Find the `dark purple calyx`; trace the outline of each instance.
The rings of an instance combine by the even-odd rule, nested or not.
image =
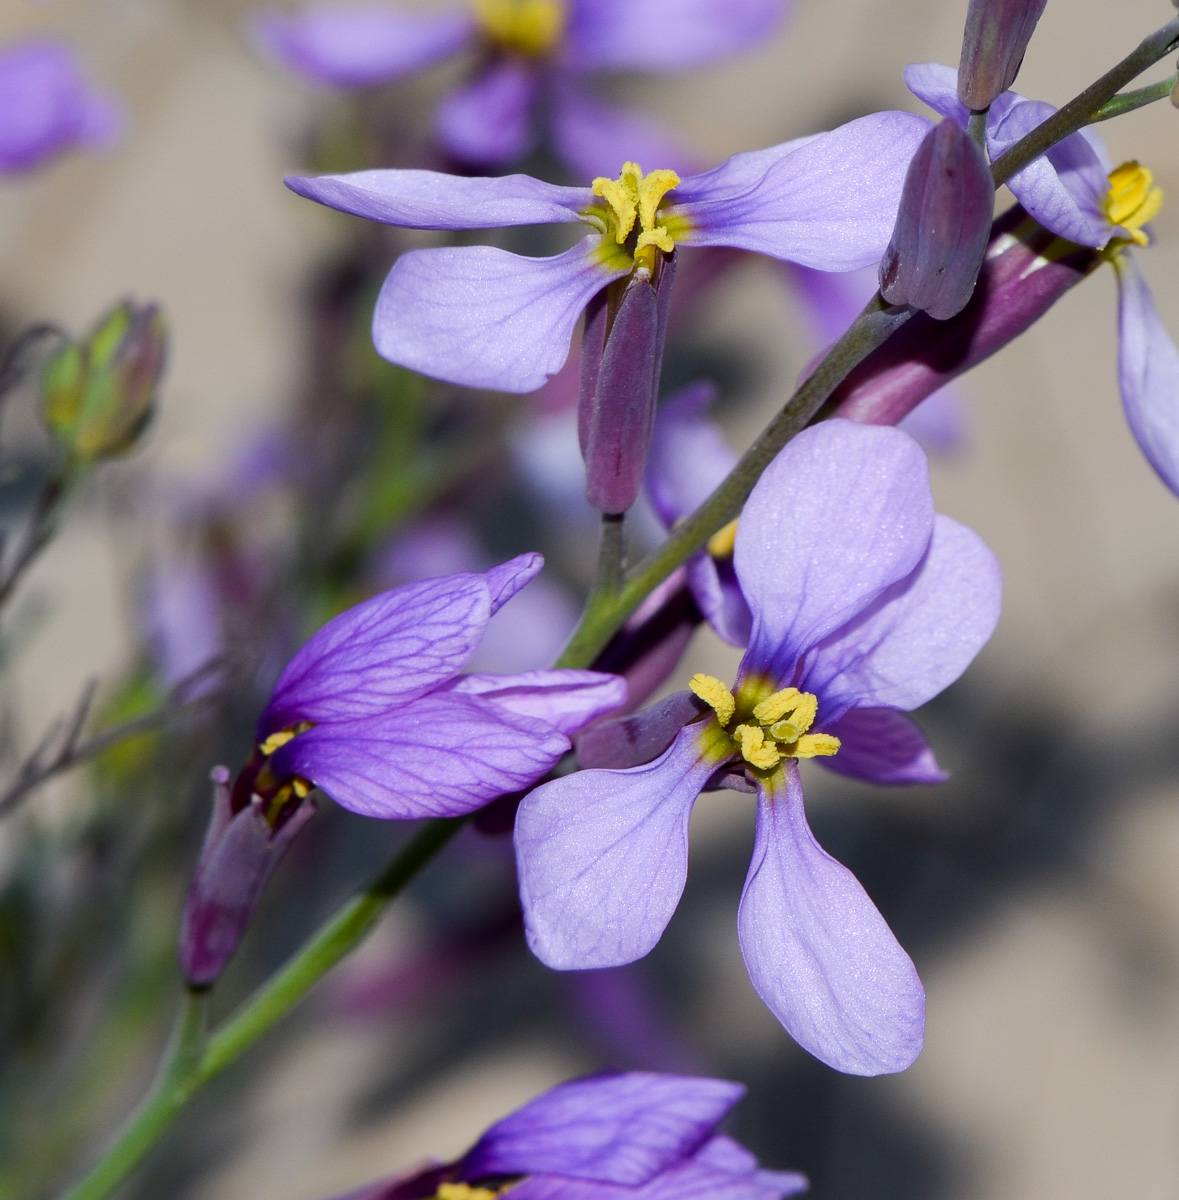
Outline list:
[[[1046,0],[970,0],[966,23],[958,77],[958,95],[963,104],[975,111],[986,110],[1000,94],[1008,89],[1016,78],[1032,35],[1046,5]]]

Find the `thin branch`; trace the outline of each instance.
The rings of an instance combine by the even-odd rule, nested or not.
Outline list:
[[[1179,70],[1154,84],[1120,94],[1105,103],[1092,118],[1092,123],[1100,122],[1122,115],[1171,96],[1179,82]]]

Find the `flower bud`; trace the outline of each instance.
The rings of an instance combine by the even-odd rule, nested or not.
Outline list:
[[[228,769],[222,766],[211,772],[214,787],[212,816],[184,908],[180,942],[181,965],[189,986],[206,987],[213,983],[233,955],[252,917],[264,885],[279,863],[293,839],[315,812],[313,804],[301,803],[276,829],[270,824],[262,801],[255,797],[243,808],[233,811]]]
[[[85,340],[68,345],[51,358],[44,371],[41,390],[42,417],[46,425],[73,458],[84,461],[121,454],[132,448],[151,416],[157,384],[164,364],[166,334],[163,316],[155,305],[136,306],[126,300],[103,318]]]
[[[675,260],[674,256],[660,260],[654,277],[640,270],[605,291],[587,312],[578,417],[580,445],[587,472],[587,497],[592,505],[605,514],[622,514],[634,504],[642,484],[655,410]]]
[[[999,95],[1010,87],[1018,73],[1032,35],[1046,5],[1046,0],[970,0],[967,17],[958,77],[958,95],[963,104],[975,111],[986,110]]]
[[[880,291],[891,304],[906,304],[925,311],[936,320],[945,320],[959,312],[970,300],[987,245],[994,203],[994,184],[983,150],[955,123],[946,119],[927,134],[908,167],[895,229],[880,266]]]

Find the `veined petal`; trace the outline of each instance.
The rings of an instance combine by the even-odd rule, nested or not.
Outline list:
[[[701,723],[683,728],[668,750],[652,763],[624,771],[586,770],[540,786],[523,799],[517,816],[515,838],[521,899],[529,944],[536,956],[555,969],[577,969],[620,965],[641,958],[654,947],[675,910],[686,879],[688,822],[693,803],[717,764],[700,749]]]
[[[770,150],[757,152],[757,165],[766,164],[764,174],[743,191],[735,191],[725,165],[706,175],[693,177],[672,192],[668,218],[682,213],[690,228],[675,239],[686,245],[733,246],[823,270],[848,271],[875,263],[885,251],[895,224],[907,166],[930,125],[927,119],[903,112],[880,112],[853,121],[827,134],[772,150],[787,150],[775,157]]]
[[[882,708],[852,708],[836,721],[823,724],[823,731],[839,738],[841,743],[838,754],[820,759],[822,766],[837,773],[885,785],[916,784],[938,784],[950,778],[940,767],[924,735],[909,718],[894,710]]]
[[[378,353],[390,361],[452,383],[516,393],[535,391],[560,369],[567,357],[574,326],[592,295],[627,269],[609,270],[594,257],[600,238],[592,234],[566,253],[550,258],[525,258],[491,247],[423,249],[404,254],[395,264],[383,286],[374,312],[373,337]]]
[[[737,530],[734,561],[741,588],[753,614],[753,630],[741,672],[766,674],[781,684],[789,682],[800,655],[869,607],[887,588],[908,577],[926,553],[932,535],[934,516],[925,455],[910,437],[891,427],[861,425],[835,418],[810,427],[790,442],[764,472],[747,502]]]
[[[442,146],[460,161],[481,166],[501,166],[518,162],[535,144],[537,136],[534,124],[534,110],[538,81],[531,66],[515,58],[505,58],[493,64],[469,84],[448,94],[439,107],[435,122],[436,133]]]
[[[384,223],[419,229],[461,230],[581,221],[580,212],[595,201],[590,188],[558,187],[519,173],[494,178],[458,176],[429,170],[379,169],[336,175],[286,177],[286,186],[301,196],[351,214]]]
[[[637,1187],[692,1154],[745,1092],[743,1085],[717,1079],[638,1072],[592,1076],[557,1086],[489,1128],[463,1161],[463,1178],[542,1173]]]
[[[544,564],[544,556],[535,552],[529,552],[515,557],[488,570],[483,574],[490,593],[490,614],[494,615],[524,587],[538,575]]]
[[[296,14],[274,11],[261,14],[253,24],[254,37],[262,48],[281,63],[313,82],[338,87],[357,87],[387,82],[428,66],[461,50],[473,37],[476,28],[469,14],[459,11],[432,14],[404,12],[389,6],[344,8],[315,6]]]
[[[778,1200],[806,1189],[805,1181],[790,1173],[759,1172],[736,1174],[691,1159],[673,1165],[640,1187],[634,1188],[585,1180],[572,1180],[563,1176],[540,1174],[527,1177],[511,1189],[520,1200]]]
[[[457,674],[474,652],[491,613],[487,579],[477,574],[461,574],[414,583],[378,595],[340,614],[317,631],[292,658],[280,676],[257,730],[260,739],[296,721],[339,721],[372,716],[414,699]]]
[[[1179,351],[1157,312],[1149,289],[1132,255],[1126,250],[1113,258],[1119,285],[1119,378],[1124,409],[1129,426],[1144,455],[1169,489],[1179,496]]]
[[[788,10],[785,0],[576,0],[565,38],[566,63],[577,70],[679,70],[714,61],[748,49],[772,34]]]
[[[754,852],[738,915],[739,939],[752,982],[765,1003],[799,1044],[830,1066],[850,1074],[874,1075],[904,1070],[921,1051],[924,1029],[924,992],[914,966],[855,877],[818,846],[806,821],[797,766],[792,760],[760,788]]]
[[[548,723],[514,713],[474,697],[436,692],[377,716],[315,725],[280,748],[272,755],[276,771],[284,775],[300,775],[316,784],[341,806],[366,816],[396,819],[449,816],[469,813],[499,796],[524,789],[545,774],[571,746],[567,738]]]
[[[469,674],[456,681],[453,690],[458,694],[481,696],[486,701],[514,713],[532,717],[545,722],[571,738],[598,719],[624,706],[627,701],[627,684],[620,676],[586,670],[561,669],[557,670],[534,670],[512,675]]]
[[[882,707],[910,710],[928,701],[960,676],[992,634],[1000,615],[1002,584],[1000,565],[982,539],[973,530],[937,513],[928,551],[914,573],[890,587],[869,607],[814,648],[807,657],[799,686],[820,696],[821,710],[833,715],[849,708]]]

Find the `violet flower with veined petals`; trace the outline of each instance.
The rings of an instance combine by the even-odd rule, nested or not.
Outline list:
[[[612,282],[642,270],[654,276],[676,246],[731,246],[825,270],[850,270],[878,261],[891,236],[908,161],[930,125],[925,119],[903,112],[882,112],[855,120],[831,132],[733,156],[715,170],[681,179],[668,169],[643,173],[635,163],[626,163],[618,180],[595,180],[595,189],[556,186],[520,174],[496,178],[465,178],[418,170],[378,170],[335,176],[289,178],[286,183],[297,193],[346,212],[404,227],[455,230],[553,223],[587,222],[597,231],[555,258],[526,258],[489,246],[418,249],[400,256],[383,285],[374,313],[373,336],[378,353],[395,363],[450,382],[511,392],[535,391],[565,363],[575,325],[589,301]]]
[[[80,62],[72,50],[56,41],[40,38],[0,49],[0,175],[28,171],[71,149],[87,147],[102,148],[116,140],[122,123],[119,109],[109,96],[91,87],[84,78]]]
[[[542,785],[524,798],[517,817],[515,844],[529,944],[544,963],[562,969],[614,966],[642,957],[656,944],[676,907],[686,878],[688,820],[697,794],[726,772],[740,771],[759,793],[756,843],[738,917],[739,938],[754,987],[791,1035],[818,1058],[850,1074],[880,1074],[908,1067],[923,1045],[924,995],[914,967],[853,875],[819,848],[806,822],[797,757],[820,756],[833,770],[879,782],[936,782],[944,778],[925,739],[902,713],[926,702],[959,676],[991,634],[998,617],[1001,584],[998,565],[977,534],[934,512],[925,458],[913,439],[896,429],[830,420],[803,431],[769,465],[747,502],[736,532],[734,566],[754,620],[733,694],[721,682],[697,675],[692,688],[716,713],[687,723],[658,759],[626,770],[588,770]]]
[[[543,139],[578,173],[592,176],[614,168],[621,159],[651,157],[679,170],[695,169],[695,157],[651,119],[616,109],[585,90],[586,76],[603,71],[683,71],[726,58],[755,46],[772,33],[785,15],[787,0],[523,0],[471,0],[470,11],[412,12],[392,5],[356,7],[311,7],[299,14],[268,12],[255,22],[256,39],[271,56],[309,80],[332,87],[369,86],[389,82],[474,48],[483,51],[474,77],[444,98],[435,120],[435,133],[447,153],[468,166],[502,168],[519,161]]]
[[[1161,192],[1153,186],[1153,176],[1135,163],[1110,171],[1111,161],[1098,135],[1088,128],[1067,137],[1006,182],[1025,210],[1050,232],[1081,245],[1099,248],[1115,268],[1119,290],[1119,384],[1127,422],[1142,452],[1167,487],[1179,496],[1179,350],[1163,324],[1129,246],[1150,244],[1143,228],[1161,205]],[[1052,106],[1009,91],[1000,95],[987,114],[987,146],[994,159],[1056,112]],[[908,67],[904,75],[910,90],[936,111],[964,126],[969,114],[957,97],[957,72],[952,68],[929,62]],[[1115,194],[1115,185],[1143,193],[1141,204],[1125,204]]]
[[[407,1174],[375,1182],[336,1200],[421,1200],[450,1196],[457,1200],[500,1194],[505,1185],[514,1200],[676,1200],[780,1200],[807,1190],[807,1179],[798,1173],[761,1170],[754,1155],[715,1128],[746,1090],[741,1084],[711,1078],[639,1072],[597,1074],[558,1085],[490,1127],[465,1156],[448,1164],[433,1164]]]

